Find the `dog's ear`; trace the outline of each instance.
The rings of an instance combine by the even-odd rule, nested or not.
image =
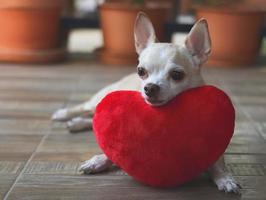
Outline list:
[[[211,42],[208,27],[207,21],[204,19],[200,19],[192,28],[185,41],[185,45],[193,57],[193,59],[197,65],[200,65],[207,61],[209,55],[211,51]]]
[[[156,40],[155,31],[151,21],[144,12],[139,12],[136,19],[134,29],[134,33],[136,52],[139,54],[150,44],[155,42]]]

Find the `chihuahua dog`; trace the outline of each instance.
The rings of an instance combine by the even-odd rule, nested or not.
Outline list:
[[[136,50],[139,56],[139,63],[137,67],[137,74],[130,75],[117,82],[112,84],[101,90],[91,98],[91,100],[75,107],[67,109],[61,109],[53,114],[52,119],[56,121],[67,121],[68,128],[72,131],[80,131],[86,129],[92,128],[92,119],[95,108],[100,101],[109,93],[116,90],[135,90],[140,91],[145,101],[152,106],[158,106],[163,105],[180,93],[188,89],[204,85],[204,81],[201,75],[201,66],[206,62],[211,51],[211,43],[209,34],[207,21],[204,19],[199,20],[193,27],[187,37],[184,45],[180,46],[169,43],[162,43],[156,42],[156,38],[154,28],[150,20],[145,14],[141,12],[137,16],[134,29],[135,44]],[[212,179],[219,189],[227,192],[240,193],[240,186],[230,174],[226,168],[223,155],[217,162],[212,166],[208,170]],[[93,157],[80,166],[80,170],[87,174],[92,173],[98,173],[108,169],[113,163],[103,154]]]

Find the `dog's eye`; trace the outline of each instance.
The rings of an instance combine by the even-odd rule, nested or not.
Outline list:
[[[146,76],[148,75],[146,69],[142,67],[138,67],[137,70],[138,75],[142,78],[148,77]]]
[[[181,81],[185,76],[185,73],[182,71],[181,71],[174,70],[170,72],[170,76],[173,80],[177,81]]]

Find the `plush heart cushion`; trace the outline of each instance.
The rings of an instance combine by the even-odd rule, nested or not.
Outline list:
[[[99,145],[108,158],[130,175],[139,181],[149,185],[161,187],[170,187],[178,185],[190,180],[204,171],[216,161],[224,152],[231,139],[234,129],[235,115],[233,106],[228,96],[222,91],[212,86],[205,86],[193,89],[182,93],[165,105],[158,107],[152,107],[146,103],[139,92],[131,91],[119,91],[111,93],[102,100],[97,107],[93,122],[94,131]]]

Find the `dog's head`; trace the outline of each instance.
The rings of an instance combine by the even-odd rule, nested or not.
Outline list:
[[[208,28],[207,21],[203,19],[199,20],[193,27],[187,37],[184,45],[180,46],[169,43],[162,43],[156,42],[156,37],[154,28],[149,18],[142,12],[138,14],[135,24],[134,34],[135,38],[135,44],[136,50],[139,55],[139,63],[137,69],[138,74],[142,80],[142,85],[141,92],[147,103],[155,106],[164,104],[183,91],[190,88],[196,87],[203,84],[203,82],[200,71],[201,65],[207,60],[211,50],[211,45]]]

